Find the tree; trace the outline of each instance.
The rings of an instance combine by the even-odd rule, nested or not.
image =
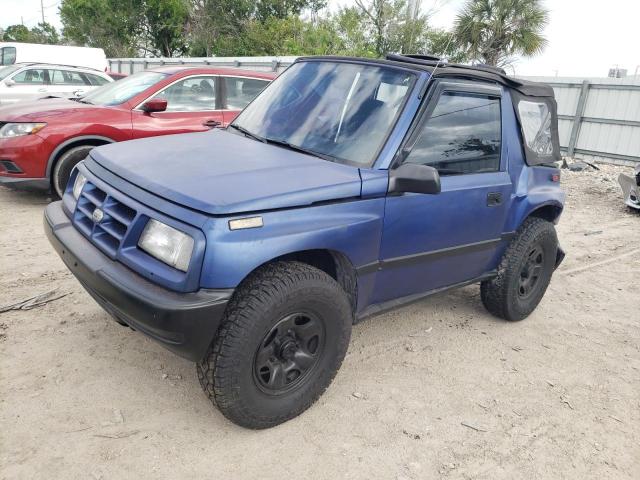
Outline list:
[[[31,37],[31,33],[27,27],[23,25],[18,24],[14,25],[8,26],[4,32],[3,39],[4,41],[19,42],[30,42]]]
[[[326,55],[339,53],[341,47],[340,40],[335,31],[331,22],[327,20],[319,20],[315,22],[304,21],[297,16],[290,16],[283,18],[271,17],[263,22],[255,20],[250,23],[246,31],[244,42],[246,48],[243,54],[248,55],[273,55],[276,51],[278,55]]]
[[[61,39],[57,31],[54,26],[46,22],[41,23],[31,29],[31,41],[35,43],[46,44],[60,44]]]
[[[429,27],[429,15],[434,12],[423,12],[420,0],[356,0],[356,7],[341,10],[338,14],[337,21],[339,25],[349,25],[348,29],[337,29],[345,36],[345,40],[348,45],[357,44],[359,48],[354,48],[360,56],[362,52],[362,46],[366,45],[366,51],[365,56],[382,56],[388,53],[419,53],[443,56],[452,61],[458,62],[464,60],[465,56],[454,42],[450,41],[451,35],[442,30],[435,30]],[[372,49],[374,55],[369,55]],[[353,43],[352,38],[358,39]]]
[[[192,6],[189,33],[190,54],[196,56],[210,56],[259,55],[263,54],[282,55],[296,51],[300,53],[300,49],[290,42],[294,38],[307,43],[313,35],[320,32],[324,28],[316,28],[316,23],[303,21],[298,17],[303,10],[309,10],[313,15],[327,4],[325,0],[191,0]]]
[[[54,26],[46,22],[37,24],[37,26],[30,29],[23,25],[12,25],[6,28],[3,34],[0,34],[0,40],[5,41],[24,42],[28,43],[49,44],[60,44],[60,37]]]
[[[542,33],[549,20],[549,15],[547,10],[543,8],[540,0],[468,0],[456,19],[454,30],[457,45],[466,52],[471,59],[493,66],[503,66],[512,63],[516,54],[528,57],[538,54],[545,48],[547,42]]]
[[[242,50],[242,38],[252,15],[254,8],[254,2],[247,0],[193,0],[189,30],[190,53],[194,56],[233,55]]]
[[[108,57],[136,57],[140,48],[139,39],[141,32],[143,9],[143,0],[63,0],[60,9],[60,16],[63,26],[63,35],[70,40],[80,45],[103,48]]]
[[[186,53],[187,47],[185,40],[190,6],[189,0],[63,0],[60,9],[60,16],[64,27],[63,32],[65,37],[81,45],[103,48],[108,57],[128,57],[148,54],[168,56]]]
[[[189,5],[186,0],[146,0],[144,3],[144,29],[154,52],[162,56],[169,57],[186,53],[187,47],[185,38],[186,32],[186,27],[189,15]]]

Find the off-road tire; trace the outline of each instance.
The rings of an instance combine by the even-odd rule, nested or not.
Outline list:
[[[545,293],[554,270],[558,246],[557,235],[553,224],[541,218],[532,217],[526,220],[517,231],[504,254],[499,265],[497,276],[481,283],[481,298],[484,305],[489,312],[496,316],[509,321],[519,321],[530,315],[540,302]],[[519,293],[521,276],[529,254],[537,245],[543,254],[541,265],[541,273],[534,288],[528,296],[524,298]]]
[[[64,193],[72,171],[75,166],[81,161],[86,158],[90,151],[95,146],[87,145],[83,145],[72,148],[62,154],[55,164],[51,177],[52,192],[61,198]]]
[[[197,365],[197,373],[201,386],[210,399],[228,419],[241,426],[252,429],[262,429],[274,426],[296,417],[312,405],[331,383],[343,360],[348,347],[353,317],[347,295],[335,280],[321,270],[300,262],[276,262],[258,270],[242,283],[231,299],[216,337],[205,356]],[[319,352],[316,362],[300,381],[296,388],[283,394],[272,395],[262,389],[255,373],[255,365],[259,349],[263,348],[265,336],[270,334],[281,319],[300,310],[308,311],[322,320],[324,327],[323,348]]]

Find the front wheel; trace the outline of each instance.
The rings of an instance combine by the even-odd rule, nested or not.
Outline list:
[[[62,154],[56,163],[52,175],[51,182],[54,193],[60,198],[62,198],[73,169],[78,163],[86,158],[89,153],[94,147],[87,145],[72,148]]]
[[[346,294],[333,278],[320,270],[300,262],[277,262],[261,269],[249,277],[240,287],[229,305],[219,331],[208,352],[197,366],[198,377],[205,392],[226,417],[238,425],[254,429],[262,429],[277,425],[297,416],[311,406],[330,384],[340,366],[348,348],[352,322],[351,306]]]
[[[524,319],[536,308],[546,291],[555,267],[558,249],[557,235],[553,224],[541,218],[529,218],[521,226],[504,254],[498,269],[498,276],[481,283],[481,298],[484,305],[491,314],[510,321],[516,321]]]

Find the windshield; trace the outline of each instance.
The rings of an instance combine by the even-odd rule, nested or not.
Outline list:
[[[168,74],[148,71],[144,71],[132,75],[116,82],[112,82],[104,85],[92,91],[83,97],[82,100],[91,104],[107,106],[120,104],[125,102],[151,86],[166,78]]]
[[[6,78],[14,72],[23,67],[20,65],[15,65],[13,66],[8,66],[0,68],[0,81],[4,80]]]
[[[415,74],[387,67],[327,61],[304,61],[294,64],[247,106],[233,123],[248,133],[266,140],[306,150],[319,156],[341,162],[361,166],[370,165],[379,149],[385,141],[406,98],[415,82]]]

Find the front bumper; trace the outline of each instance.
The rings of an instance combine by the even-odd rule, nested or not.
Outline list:
[[[48,204],[44,214],[44,228],[51,243],[64,262],[91,296],[109,313],[155,340],[176,354],[193,361],[202,359],[217,331],[233,289],[208,290],[202,289],[193,293],[177,293],[151,283],[125,266],[108,258],[80,234],[63,211],[61,201]]]

